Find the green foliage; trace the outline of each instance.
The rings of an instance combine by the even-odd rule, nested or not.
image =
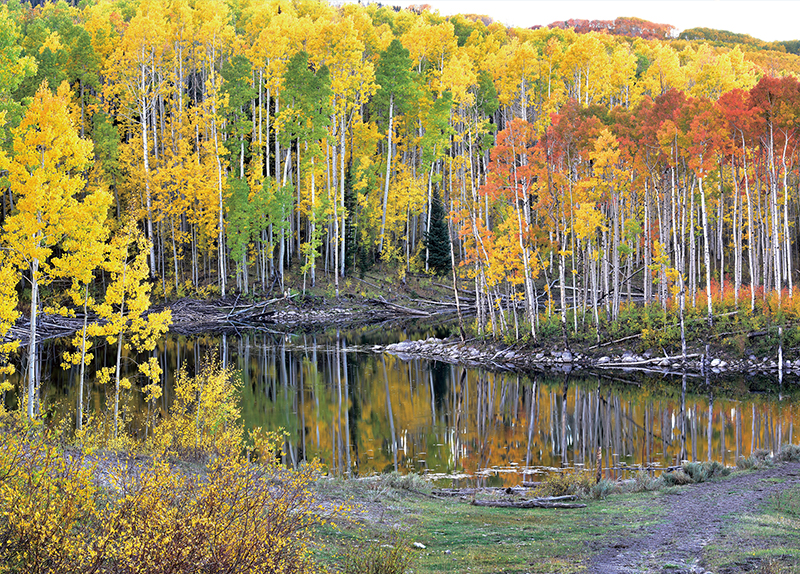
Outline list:
[[[345,267],[350,270],[354,269],[361,261],[366,259],[362,250],[358,232],[359,210],[357,195],[353,188],[353,181],[352,166],[348,164],[345,171],[344,192],[345,195],[344,204],[347,215],[345,223],[345,231],[344,235],[345,245]]]
[[[225,144],[229,151],[231,157],[237,158],[240,165],[244,164],[249,145],[245,138],[252,128],[252,124],[249,120],[246,107],[256,95],[256,90],[251,87],[251,63],[242,53],[233,56],[227,66],[222,67],[221,74],[224,80],[223,89],[228,97],[225,112],[230,119],[233,137],[226,140]]]
[[[393,114],[397,115],[402,113],[411,105],[416,93],[416,87],[413,81],[412,72],[412,64],[409,51],[396,37],[391,42],[385,51],[381,52],[375,72],[375,78],[379,88],[375,95],[373,102],[377,113],[387,113],[391,103],[394,109]]]
[[[437,189],[435,189],[433,195],[431,211],[431,218],[430,231],[425,236],[425,243],[429,253],[428,258],[428,262],[433,271],[438,275],[444,275],[450,272],[451,268],[450,239],[447,222],[445,220],[445,211]]]
[[[250,190],[247,180],[231,177],[228,181],[228,187],[230,191],[226,200],[228,217],[228,225],[226,231],[228,247],[231,251],[231,256],[238,264],[246,253],[251,238],[254,216],[254,204],[250,202]]]
[[[800,462],[800,445],[785,444],[781,448],[780,452],[777,457],[778,460],[782,462]]]
[[[318,140],[326,136],[332,110],[330,102],[331,93],[330,75],[327,67],[323,65],[317,68],[309,62],[309,53],[300,50],[289,59],[284,75],[285,87],[281,97],[290,105],[280,113],[282,128],[281,137],[283,146],[288,146],[293,140],[306,141],[313,147],[312,154],[319,155]]]
[[[490,116],[494,114],[499,107],[499,101],[497,92],[491,77],[488,72],[481,70],[478,76],[477,104],[484,114]]]

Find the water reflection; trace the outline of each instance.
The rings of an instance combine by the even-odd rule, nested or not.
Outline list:
[[[728,465],[760,448],[776,452],[782,443],[793,441],[794,393],[777,386],[771,392],[750,392],[751,380],[708,381],[697,378],[623,380],[571,375],[525,376],[488,372],[424,360],[403,361],[390,355],[372,353],[369,345],[375,341],[345,334],[325,336],[276,336],[254,335],[187,338],[170,335],[155,352],[166,366],[160,410],[167,411],[174,372],[182,366],[193,372],[196,365],[213,352],[226,364],[240,370],[243,386],[243,414],[246,426],[286,430],[285,463],[292,465],[312,456],[321,459],[333,474],[352,476],[392,470],[426,472],[494,484],[517,484],[521,477],[533,481],[542,470],[571,466],[596,468],[599,455],[605,475],[621,476],[627,467],[662,468],[687,460],[718,460]],[[60,370],[54,349],[49,349],[52,364],[43,363],[43,373],[49,376],[41,398],[65,416],[74,411],[75,392],[72,383],[77,372]],[[136,391],[128,395],[124,407],[134,429],[146,406]],[[89,410],[103,411],[104,389],[89,386]],[[144,358],[128,357],[129,372]],[[96,353],[110,362],[114,353]]]

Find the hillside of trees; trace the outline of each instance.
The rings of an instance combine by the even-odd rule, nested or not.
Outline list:
[[[602,32],[617,35],[650,39],[668,40],[674,37],[676,30],[672,25],[654,23],[643,19],[632,17],[620,17],[613,21],[605,20],[593,20],[573,19],[554,22],[548,25],[548,28],[573,29],[576,33]]]
[[[452,258],[459,285],[478,300],[478,331],[537,338],[542,312],[560,314],[564,329],[616,319],[625,300],[704,310],[708,323],[726,297],[751,310],[771,296],[790,301],[797,275],[799,61],[792,53],[677,39],[649,39],[567,29],[512,29],[478,16],[443,17],[434,12],[352,4],[335,7],[319,1],[105,0],[32,6],[12,0],[0,7],[0,104],[5,122],[1,139],[4,319],[8,325],[23,311],[35,322],[37,308],[111,316],[125,305],[125,286],[106,292],[112,278],[130,278],[159,296],[261,294],[284,289],[289,270],[310,288],[323,272],[339,287],[340,279],[378,263],[401,278],[408,272],[449,273]]]

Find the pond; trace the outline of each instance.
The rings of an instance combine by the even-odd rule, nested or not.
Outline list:
[[[307,458],[319,458],[332,474],[358,476],[394,470],[426,473],[444,483],[502,485],[539,480],[540,475],[558,467],[585,467],[594,470],[600,454],[605,474],[624,477],[630,468],[658,469],[677,464],[682,460],[716,460],[728,465],[760,448],[776,452],[783,443],[795,441],[793,423],[798,413],[796,386],[746,377],[706,380],[698,377],[647,378],[633,374],[603,377],[580,374],[534,374],[496,373],[420,359],[406,360],[371,350],[373,345],[443,333],[374,328],[320,335],[243,334],[190,337],[168,335],[155,352],[165,366],[162,410],[168,409],[175,372],[182,367],[192,373],[196,365],[214,355],[239,372],[242,384],[242,411],[246,427],[286,430],[285,463],[294,465]],[[77,369],[61,370],[57,342],[44,349],[42,401],[58,417],[74,417]],[[134,430],[145,405],[135,385],[122,406]],[[89,384],[88,411],[105,409],[105,389]],[[114,349],[99,348],[92,370],[114,360]],[[127,371],[134,372],[134,357],[127,358]],[[16,400],[9,395],[5,398],[8,408]]]

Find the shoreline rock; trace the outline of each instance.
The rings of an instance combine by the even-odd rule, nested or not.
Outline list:
[[[500,371],[546,371],[564,373],[587,371],[591,370],[637,372],[678,375],[705,376],[762,374],[780,377],[778,363],[770,357],[759,358],[737,359],[725,356],[707,357],[699,353],[687,354],[685,360],[681,355],[666,357],[652,357],[648,353],[637,354],[627,350],[621,353],[589,354],[572,350],[552,351],[522,350],[500,343],[472,341],[461,342],[457,339],[439,339],[432,337],[424,340],[404,341],[383,346],[372,346],[372,352],[392,354],[403,360],[422,358],[473,367],[484,367]],[[784,378],[800,378],[800,361],[786,360],[781,373]]]

